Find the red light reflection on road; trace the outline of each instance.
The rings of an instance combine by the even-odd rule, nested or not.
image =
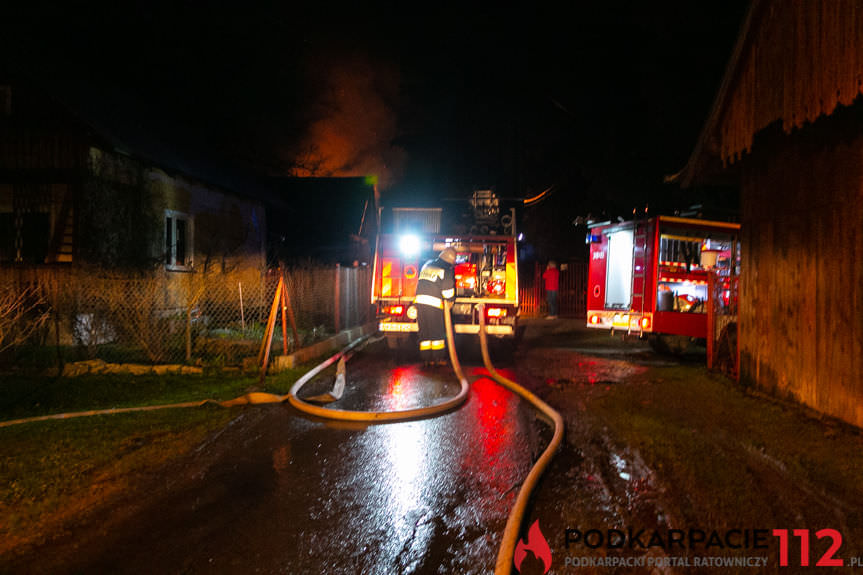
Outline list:
[[[482,436],[482,442],[486,461],[491,464],[504,452],[504,448],[513,440],[515,417],[516,396],[489,378],[487,371],[481,368],[475,368],[470,375],[487,376],[478,378],[472,385],[472,404]],[[501,375],[508,378],[513,378],[512,374],[501,371]]]
[[[409,390],[412,381],[420,377],[417,366],[402,366],[392,369],[390,374],[387,391],[388,400],[391,407],[399,410],[406,409],[410,402],[410,395]]]

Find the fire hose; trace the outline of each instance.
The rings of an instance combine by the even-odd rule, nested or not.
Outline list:
[[[480,322],[479,333],[483,362],[490,377],[500,385],[522,397],[548,419],[554,429],[551,441],[529,472],[519,491],[514,505],[508,516],[496,562],[495,575],[510,575],[521,525],[530,497],[540,478],[552,459],[562,440],[564,425],[560,414],[527,389],[499,374],[492,364],[489,353],[483,304],[478,307]],[[361,338],[304,375],[290,389],[287,399],[293,406],[302,412],[324,418],[350,421],[391,422],[422,418],[444,413],[462,404],[467,398],[469,383],[463,372],[456,352],[450,307],[446,305],[444,315],[448,349],[453,370],[460,383],[460,391],[455,397],[429,407],[382,412],[344,410],[318,406],[302,400],[296,395],[304,385],[323,370],[343,357],[349,357],[355,348],[369,339]]]

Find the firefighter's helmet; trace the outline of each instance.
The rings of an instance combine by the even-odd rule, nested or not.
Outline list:
[[[448,247],[441,251],[438,258],[450,264],[454,264],[456,257],[456,252],[452,247]]]

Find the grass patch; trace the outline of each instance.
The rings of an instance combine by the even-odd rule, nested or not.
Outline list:
[[[222,427],[237,414],[237,409],[205,406],[26,423],[0,429],[0,550],[0,555],[24,544],[35,543],[72,518],[130,487],[148,470],[157,469],[189,452],[209,434]],[[0,385],[0,421],[59,413],[207,400],[228,400],[260,388],[258,376],[231,374],[140,376],[118,375],[89,375],[72,378],[33,377],[16,375],[5,377]],[[263,391],[284,395],[298,378],[311,368],[311,364],[268,376]]]
[[[221,401],[231,399],[258,388],[259,376],[214,373],[206,375],[135,375],[121,374],[99,375],[84,375],[73,378],[16,375],[5,376],[0,386],[0,421],[69,412],[142,406],[209,400]],[[283,395],[287,393],[293,383],[313,365],[306,365],[268,376],[263,391]]]
[[[33,423],[0,429],[0,485],[4,486],[0,494],[0,553],[7,552],[23,542],[32,542],[44,534],[43,529],[86,510],[133,484],[136,473],[162,465],[187,453],[210,433],[224,426],[238,412],[222,408],[202,407],[197,408],[98,416],[70,420]]]

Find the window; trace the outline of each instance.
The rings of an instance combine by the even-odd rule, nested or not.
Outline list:
[[[10,262],[15,260],[17,256],[16,240],[17,234],[17,227],[15,221],[14,213],[9,212],[7,213],[0,213],[0,262]]]
[[[165,219],[165,264],[168,269],[184,270],[192,267],[192,244],[193,224],[192,219],[189,215],[167,209]]]
[[[50,214],[45,212],[29,212],[21,215],[21,259],[27,263],[45,263],[49,252],[49,245],[51,236],[50,221]]]
[[[694,265],[698,265],[703,239],[668,235],[664,234],[661,238],[660,243],[660,262],[664,263]]]
[[[7,185],[0,184],[0,261],[33,264],[40,264],[48,261],[52,234],[52,212],[55,208],[52,204],[49,186],[39,184]]]

